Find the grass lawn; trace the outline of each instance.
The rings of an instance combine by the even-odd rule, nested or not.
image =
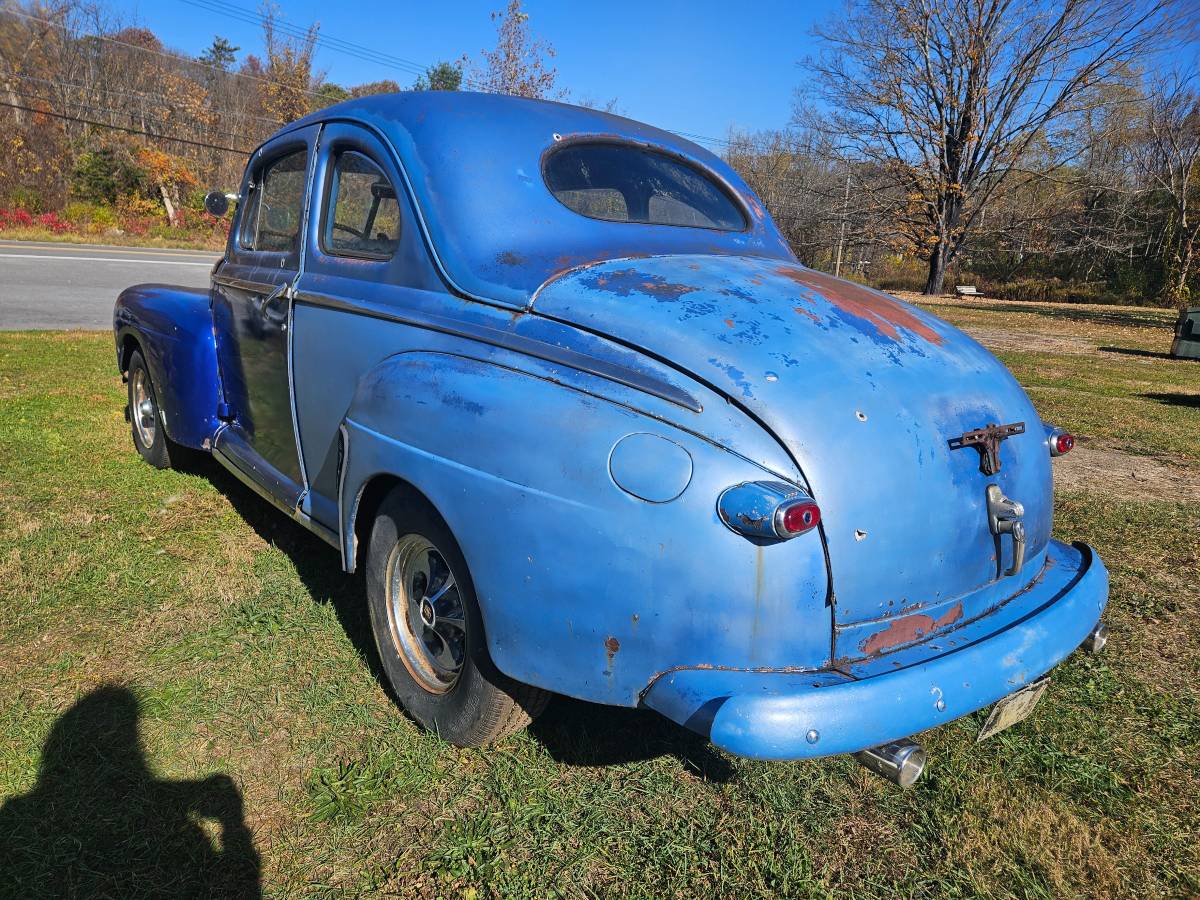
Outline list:
[[[933,307],[997,348],[1046,416],[1082,437],[1074,476],[1059,479],[1057,536],[1093,542],[1113,573],[1109,650],[1068,659],[1032,719],[983,744],[973,743],[981,714],[922,736],[932,761],[918,787],[904,793],[845,758],[802,764],[760,763],[729,757],[654,715],[557,699],[533,729],[485,752],[458,750],[422,732],[398,712],[379,683],[359,579],[341,575],[335,552],[273,511],[213,465],[185,473],[153,471],[132,451],[108,334],[0,334],[0,801],[0,895],[61,896],[103,887],[107,896],[288,895],[753,897],[853,895],[1154,896],[1200,894],[1200,366],[1167,360],[1169,311],[999,305],[965,300]]]

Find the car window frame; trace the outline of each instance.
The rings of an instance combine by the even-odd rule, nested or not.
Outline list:
[[[251,168],[246,187],[254,193],[243,206],[244,213],[239,216],[235,244],[238,252],[255,258],[285,259],[300,256],[304,241],[306,215],[313,159],[313,147],[302,138],[270,147]],[[304,154],[303,183],[300,195],[299,225],[295,250],[259,249],[246,242],[249,228],[257,228],[262,192],[265,182],[262,176],[277,163],[285,158],[300,153]]]
[[[579,135],[568,140],[557,140],[542,153],[539,168],[543,187],[554,201],[575,215],[592,221],[615,225],[660,228],[682,228],[695,229],[722,234],[745,234],[753,230],[753,216],[739,192],[735,189],[717,172],[696,159],[665,146],[651,142],[599,135]],[[649,222],[607,219],[591,216],[574,209],[561,200],[550,186],[547,176],[547,167],[555,155],[568,149],[599,145],[623,147],[662,156],[697,173],[722,193],[741,217],[742,227],[735,229],[701,225]]]
[[[404,228],[404,216],[401,201],[402,195],[381,161],[359,143],[342,139],[331,144],[328,148],[321,197],[321,205],[317,231],[317,249],[327,257],[364,260],[383,263],[391,262],[400,250]],[[336,249],[329,246],[328,240],[334,221],[335,203],[334,190],[337,179],[339,162],[345,153],[354,153],[364,158],[376,168],[392,189],[398,209],[395,245],[390,253]]]

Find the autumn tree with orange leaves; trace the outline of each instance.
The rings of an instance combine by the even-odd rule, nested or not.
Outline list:
[[[182,196],[185,191],[195,188],[197,184],[197,178],[183,161],[163,151],[143,146],[138,153],[138,161],[150,181],[155,185],[164,206],[168,223],[173,226],[180,225],[179,212],[182,206]]]

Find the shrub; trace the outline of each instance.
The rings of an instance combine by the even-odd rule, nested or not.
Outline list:
[[[14,208],[10,209],[0,209],[0,230],[15,228],[25,228],[32,227],[33,223],[33,217],[30,212],[22,208]]]
[[[56,212],[47,212],[37,217],[36,221],[38,225],[47,229],[55,234],[62,234],[73,230],[73,224],[63,219]]]
[[[120,218],[120,226],[123,231],[131,235],[138,236],[144,236],[148,234],[154,222],[148,218],[125,217]]]
[[[218,235],[224,238],[228,234],[229,220],[225,218],[218,218],[202,210],[198,211],[190,208],[179,209],[179,227],[184,230],[202,235]]]
[[[1112,291],[1105,282],[1072,282],[1053,277],[1030,277],[1001,282],[981,282],[980,289],[989,296],[1004,300],[1023,300],[1053,303],[1132,304],[1139,305],[1145,301],[1138,295],[1126,295]]]
[[[897,254],[887,254],[872,265],[868,272],[870,284],[883,291],[899,291],[920,292],[924,290],[928,275],[928,263],[923,260]],[[943,287],[944,292],[951,293],[959,275],[955,267],[951,266],[947,268],[944,278]]]
[[[137,194],[145,189],[146,173],[136,165],[125,148],[103,147],[80,155],[71,174],[71,194],[78,199],[98,204],[113,205],[123,196]]]
[[[34,214],[41,213],[44,209],[44,197],[35,189],[23,186],[19,186],[12,189],[10,201],[13,207]]]
[[[91,225],[95,219],[98,212],[106,208],[94,203],[74,201],[66,205],[62,213],[62,218],[76,227],[84,229]]]
[[[118,226],[118,221],[116,213],[109,207],[101,206],[93,207],[89,230],[95,233],[101,233],[112,230]]]
[[[141,195],[131,193],[121,195],[118,199],[116,205],[117,216],[121,219],[141,219],[162,218],[166,215],[160,202]]]

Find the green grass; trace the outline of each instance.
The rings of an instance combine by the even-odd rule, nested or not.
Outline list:
[[[142,464],[130,444],[108,335],[0,334],[0,800],[0,895],[110,895],[283,895],[765,897],[937,895],[1031,897],[1075,895],[1177,896],[1200,893],[1200,565],[1196,435],[1200,433],[1200,367],[1137,354],[1006,351],[1003,355],[1046,415],[1094,442],[1172,461],[1190,475],[1191,500],[1117,500],[1099,493],[1058,495],[1059,536],[1095,543],[1113,572],[1110,649],[1100,656],[1075,655],[1057,671],[1049,694],[1029,721],[981,745],[973,742],[980,714],[923,736],[932,760],[926,779],[903,793],[844,758],[796,765],[733,759],[653,714],[556,700],[533,728],[488,751],[460,751],[421,731],[399,714],[378,681],[359,580],[340,574],[336,554],[213,468],[161,473]],[[1162,343],[1162,322],[1122,321],[1119,312],[1083,324],[1094,344],[1150,351]],[[1050,315],[936,307],[971,324],[1071,335],[1080,322]]]

